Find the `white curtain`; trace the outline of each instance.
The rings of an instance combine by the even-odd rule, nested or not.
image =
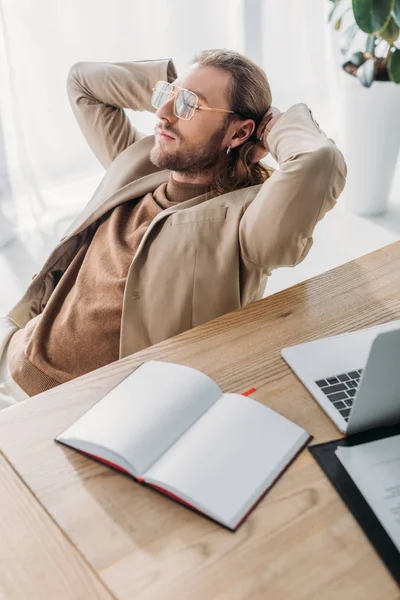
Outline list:
[[[84,205],[104,172],[87,145],[73,117],[66,94],[66,79],[70,66],[77,61],[121,61],[173,57],[179,73],[200,49],[215,47],[235,49],[257,60],[266,72],[271,84],[274,104],[282,110],[297,102],[307,102],[320,122],[335,112],[334,84],[326,16],[329,0],[203,0],[199,3],[186,0],[116,0],[109,2],[102,0],[0,0],[0,100],[1,134],[0,151],[3,211],[21,225],[40,220],[44,215],[72,205]],[[141,113],[134,116],[137,126],[150,134],[155,122],[155,116]],[[249,21],[252,11],[262,16]]]
[[[291,105],[298,102],[304,102],[310,106],[314,113],[320,113],[321,119],[335,111],[337,88],[337,66],[334,62],[331,49],[331,34],[327,19],[331,3],[327,0],[267,0],[263,5],[263,27],[264,33],[263,56],[263,67],[268,76],[273,94],[273,103],[285,110]]]

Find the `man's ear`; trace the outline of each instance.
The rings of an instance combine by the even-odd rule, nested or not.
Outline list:
[[[236,128],[232,135],[231,140],[230,147],[234,148],[242,144],[250,138],[253,133],[255,129],[255,122],[251,119],[241,121],[236,122]]]

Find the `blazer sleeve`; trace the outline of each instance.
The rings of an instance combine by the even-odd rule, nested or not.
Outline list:
[[[106,63],[100,62],[78,62],[71,67],[67,81],[67,92],[74,114],[85,137],[99,161],[106,169],[117,156],[130,145],[144,137],[131,123],[124,109],[155,111],[151,104],[152,89],[158,80],[173,81],[178,77],[172,59],[161,59],[137,62]]]
[[[242,259],[250,269],[255,266],[261,269],[268,276],[274,268],[284,266],[294,266],[304,259],[312,245],[312,235],[315,225],[335,204],[338,197],[344,188],[347,169],[343,156],[334,143],[319,127],[306,104],[300,103],[289,108],[281,117],[268,135],[268,146],[272,156],[279,164],[279,168],[264,182],[254,200],[246,206],[239,228],[239,239]]]

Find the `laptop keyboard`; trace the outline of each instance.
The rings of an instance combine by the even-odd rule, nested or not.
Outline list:
[[[348,421],[351,408],[352,407],[361,375],[363,369],[359,369],[322,379],[315,382],[321,390],[328,398],[346,421]]]

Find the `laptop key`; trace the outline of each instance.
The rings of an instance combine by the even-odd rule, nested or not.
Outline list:
[[[344,403],[343,401],[338,401],[333,403],[336,409],[340,410],[341,409],[347,409],[347,407]]]
[[[354,397],[356,393],[356,389],[349,389],[348,388],[347,393],[350,397]]]
[[[315,382],[317,386],[321,387],[320,388],[324,387],[328,385],[325,379],[321,379],[323,380],[319,380]]]
[[[358,371],[351,371],[353,372],[349,372],[348,374],[351,379],[354,379],[355,377],[359,377],[359,375]]]
[[[335,384],[340,382],[339,381],[337,377],[331,377],[326,379],[329,385]]]
[[[358,386],[358,381],[354,381],[352,380],[347,382],[346,381],[346,385],[349,387],[347,388],[357,388]]]
[[[343,400],[347,399],[347,394],[344,392],[337,392],[339,393],[328,394],[328,397],[331,402],[334,402],[339,400]]]
[[[354,403],[354,399],[352,398],[348,398],[345,400],[345,404],[346,403],[348,407],[352,407],[353,403]]]
[[[347,374],[340,374],[342,375],[338,375],[337,378],[338,378],[340,382],[345,382],[351,379],[350,378]]]
[[[350,412],[350,408],[345,408],[347,409],[343,409],[339,411],[342,416],[343,418],[344,416],[344,418],[349,416]]]
[[[347,389],[346,384],[342,383],[338,383],[340,384],[333,385],[326,387],[320,389],[327,395],[329,394],[338,392],[343,391]]]

